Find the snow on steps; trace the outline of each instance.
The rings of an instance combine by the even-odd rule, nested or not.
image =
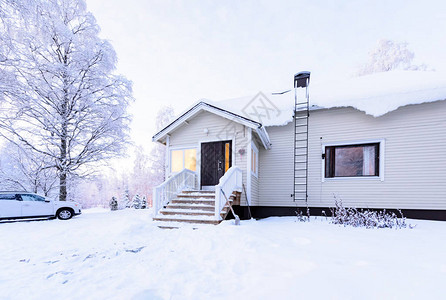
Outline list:
[[[158,214],[154,217],[154,221],[159,222],[158,227],[167,229],[183,227],[187,224],[191,225],[204,224],[211,224],[215,225],[219,224],[222,220],[216,220],[214,216],[215,204],[215,192],[211,191],[198,191],[192,190],[190,191],[183,191],[176,196],[166,207],[161,209]],[[224,220],[229,211],[229,206],[226,205],[221,212],[221,216]]]

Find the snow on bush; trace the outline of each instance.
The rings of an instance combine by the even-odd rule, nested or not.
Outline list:
[[[116,197],[113,196],[109,203],[110,208],[113,212],[114,211],[118,210],[118,202],[116,198]]]
[[[347,208],[342,205],[342,200],[334,196],[335,202],[335,208],[330,208],[332,217],[331,219],[331,223],[336,224],[347,226],[373,228],[394,228],[399,229],[407,227],[406,220],[401,211],[402,210],[398,210],[401,215],[401,219],[393,212],[386,212],[386,210],[380,211],[374,211],[367,209],[358,209],[350,207]]]
[[[132,202],[131,207],[136,209],[140,209],[141,207],[142,202],[140,197],[139,194],[136,194],[133,198]]]

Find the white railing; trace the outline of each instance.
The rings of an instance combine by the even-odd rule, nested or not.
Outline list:
[[[224,175],[224,176],[220,178],[219,183],[215,188],[215,215],[216,220],[221,220],[221,212],[223,208],[226,204],[226,199],[222,192],[222,190],[228,199],[234,191],[242,192],[242,170],[236,166],[232,166]]]
[[[158,186],[154,188],[154,199],[153,204],[154,212],[154,216],[158,215],[159,210],[165,206],[180,192],[185,189],[196,189],[196,173],[192,171],[187,169],[183,169],[182,171],[174,175],[168,179]]]

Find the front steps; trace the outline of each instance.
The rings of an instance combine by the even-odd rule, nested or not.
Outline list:
[[[215,225],[219,224],[222,220],[215,220],[214,214],[215,210],[215,191],[191,190],[193,191],[183,191],[174,198],[166,207],[161,209],[157,215],[152,220],[159,222],[159,228],[175,228],[182,227],[187,224],[210,224]],[[221,212],[222,219],[224,220],[230,209],[228,205],[226,205]]]

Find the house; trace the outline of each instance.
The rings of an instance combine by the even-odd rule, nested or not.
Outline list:
[[[346,80],[324,83],[312,77],[306,72],[295,75],[295,90],[272,94],[260,93],[255,96],[216,102],[208,100],[199,101],[169,125],[153,136],[153,141],[167,145],[166,166],[167,181],[155,190],[155,210],[161,212],[166,220],[185,211],[197,209],[194,205],[206,207],[206,216],[192,213],[181,218],[187,220],[222,220],[228,209],[227,198],[232,197],[236,212],[246,218],[250,211],[254,217],[294,215],[298,209],[304,210],[308,207],[312,213],[319,214],[334,206],[334,197],[341,199],[344,206],[349,207],[392,210],[401,209],[406,217],[446,220],[446,78],[434,72],[406,71],[391,71]]]

